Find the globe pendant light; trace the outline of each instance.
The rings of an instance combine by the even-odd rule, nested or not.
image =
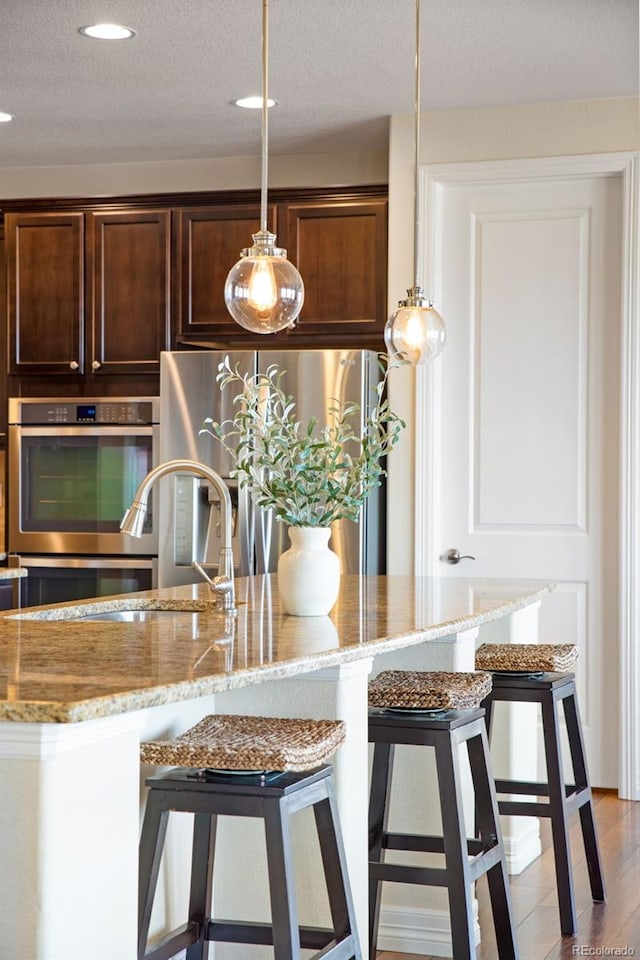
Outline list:
[[[420,0],[416,0],[415,100],[415,132],[414,137],[415,149],[414,172],[414,285],[407,290],[407,298],[398,302],[398,308],[386,323],[384,334],[385,344],[390,355],[400,357],[414,365],[424,364],[436,357],[444,347],[446,335],[443,319],[435,309],[418,282],[418,257],[419,229],[417,204],[419,167],[420,93]]]
[[[268,0],[262,0],[262,160],[261,183],[261,223],[259,232],[252,236],[253,245],[241,251],[241,258],[233,267],[227,276],[224,292],[226,306],[234,320],[245,329],[258,334],[274,333],[294,324],[302,308],[304,297],[304,285],[301,277],[295,266],[288,260],[286,250],[276,246],[276,236],[267,230],[268,125]]]

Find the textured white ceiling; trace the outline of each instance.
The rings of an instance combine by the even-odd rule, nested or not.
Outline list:
[[[0,125],[0,167],[247,155],[259,151],[260,113],[230,107],[230,100],[260,90],[261,0],[0,0],[0,109],[16,115],[15,122]],[[422,93],[424,109],[495,105],[635,95],[638,91],[638,0],[422,0]],[[270,114],[270,146],[273,154],[386,148],[389,115],[413,110],[414,0],[270,0],[270,92],[280,103]],[[77,27],[102,20],[124,23],[138,31],[135,39],[124,42],[101,42],[81,37]]]

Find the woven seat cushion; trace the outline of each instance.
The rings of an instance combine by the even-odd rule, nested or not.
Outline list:
[[[482,672],[459,672],[386,671],[381,673],[368,685],[368,701],[370,706],[390,709],[465,709],[475,707],[490,692],[492,683],[490,674]]]
[[[493,671],[530,672],[560,672],[569,671],[577,659],[578,653],[576,645],[570,644],[483,644],[476,652],[475,665],[477,669]]]
[[[232,770],[273,771],[300,771],[313,769],[329,759],[346,738],[346,727],[342,721],[256,717],[239,715],[212,715],[206,717],[193,727],[173,740],[141,743],[141,760],[148,764]]]

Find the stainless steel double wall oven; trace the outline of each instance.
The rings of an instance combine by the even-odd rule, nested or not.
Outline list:
[[[9,399],[8,492],[8,536],[9,564],[27,567],[30,575],[22,581],[21,605],[34,605],[146,589],[155,586],[158,544],[153,504],[149,507],[143,536],[139,541],[120,534],[119,525],[141,479],[157,462],[159,434],[159,400],[155,397],[95,399],[65,398],[45,399],[19,398]]]

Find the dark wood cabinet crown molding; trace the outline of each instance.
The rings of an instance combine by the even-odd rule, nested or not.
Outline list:
[[[251,205],[260,203],[260,189],[158,193],[152,194],[86,197],[38,197],[0,199],[0,221],[5,213],[34,212],[89,212],[97,210],[108,210],[115,213],[120,210],[167,207],[231,205]],[[369,199],[388,198],[388,184],[377,185],[282,188],[269,189],[269,202],[273,204],[315,201],[347,203],[351,200],[359,203]]]

